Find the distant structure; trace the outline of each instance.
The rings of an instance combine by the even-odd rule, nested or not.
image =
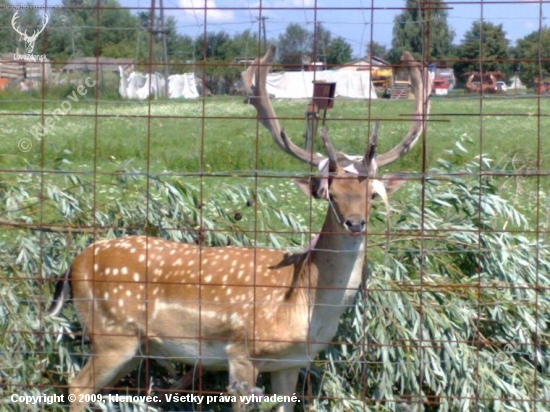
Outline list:
[[[57,74],[55,81],[55,85],[64,84],[70,84],[77,83],[83,76],[93,74],[98,70],[101,74],[110,73],[116,75],[119,73],[119,67],[122,67],[125,73],[130,73],[135,70],[135,60],[131,58],[92,57],[83,57],[81,58],[76,58],[71,60],[61,68]]]
[[[443,83],[447,85],[449,89],[453,89],[456,85],[456,77],[455,77],[453,68],[443,67],[436,67],[434,77],[437,78],[442,79]]]
[[[118,92],[121,97],[125,99],[134,99],[143,100],[151,97],[156,99],[160,97],[166,97],[166,80],[162,74],[157,72],[153,73],[142,73],[133,71],[129,74],[124,71],[123,67],[119,67],[119,85]],[[168,78],[168,98],[177,98],[194,99],[200,96],[197,88],[196,79],[194,73],[187,73],[183,74],[170,75]]]
[[[502,93],[503,91],[497,84],[498,81],[505,81],[505,75],[500,71],[492,71],[481,73],[477,71],[474,71],[463,74],[468,77],[465,88],[467,92],[472,93],[477,93],[481,94],[486,93]]]
[[[516,73],[513,78],[510,84],[509,89],[521,90],[526,89],[526,87],[521,81],[518,75]]]
[[[6,53],[0,55],[0,90],[3,90],[9,86],[31,89],[38,88],[42,81],[49,81],[52,75],[52,70],[51,63],[44,55],[43,60],[32,61],[13,58],[19,53]]]
[[[383,91],[392,87],[393,77],[393,68],[388,62],[377,56],[367,56],[367,57],[347,63],[339,68],[339,70],[369,71],[371,76],[372,83],[377,90]]]

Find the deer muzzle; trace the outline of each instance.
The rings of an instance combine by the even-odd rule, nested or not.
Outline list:
[[[344,225],[346,229],[350,231],[352,235],[360,235],[365,233],[366,227],[366,221],[363,217],[359,216],[353,216],[345,220]]]

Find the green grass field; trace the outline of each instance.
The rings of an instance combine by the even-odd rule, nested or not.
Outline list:
[[[1,160],[4,170],[19,168],[29,163],[43,170],[54,169],[56,160],[62,155],[74,164],[74,170],[115,170],[117,161],[130,161],[133,168],[154,173],[170,172],[179,173],[246,171],[251,169],[295,172],[305,170],[298,162],[285,155],[274,146],[268,134],[262,129],[257,133],[254,108],[243,103],[240,97],[221,97],[192,101],[100,101],[97,105],[89,100],[76,102],[67,116],[59,118],[40,142],[31,134],[31,130],[59,107],[62,100],[27,100],[3,102],[0,118],[3,137],[0,143]],[[471,153],[482,152],[497,161],[497,166],[534,169],[539,154],[542,168],[550,152],[550,148],[545,139],[550,123],[545,114],[550,113],[550,100],[531,97],[500,97],[476,98],[433,98],[430,123],[426,137],[427,169],[462,136],[469,136],[475,145],[470,148]],[[382,120],[380,151],[395,144],[406,132],[413,101],[393,101],[380,99],[368,102],[337,100],[334,109],[328,112],[328,123],[332,140],[338,150],[358,154],[364,151],[369,130],[369,118]],[[298,143],[303,142],[305,101],[273,101],[274,108],[290,136]],[[421,170],[422,149],[418,148],[393,170],[417,172]],[[22,138],[29,138],[34,146],[26,153],[21,152],[17,145]]]

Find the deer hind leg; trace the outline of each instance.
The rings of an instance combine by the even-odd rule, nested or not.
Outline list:
[[[93,351],[85,365],[79,373],[71,382],[69,386],[69,394],[75,395],[75,401],[71,403],[70,412],[78,412],[84,409],[88,406],[88,402],[79,402],[79,400],[85,399],[86,395],[92,394],[107,386],[115,385],[120,379],[133,370],[139,362],[137,355],[140,343],[138,336],[95,336],[93,344]]]
[[[291,396],[296,392],[296,386],[301,367],[288,369],[271,373],[271,385],[273,394]],[[293,412],[295,404],[292,402],[284,402],[277,405],[275,409],[276,412]]]

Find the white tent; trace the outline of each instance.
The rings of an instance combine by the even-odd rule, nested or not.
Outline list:
[[[267,93],[277,98],[311,98],[313,95],[313,80],[317,81],[336,82],[336,87],[335,96],[362,99],[376,99],[377,97],[374,87],[370,79],[370,74],[366,71],[327,70],[323,71],[308,72],[304,71],[298,72],[286,72],[269,74],[267,77]]]
[[[119,93],[121,97],[129,99],[147,99],[150,95],[156,98],[165,96],[165,85],[166,81],[163,75],[159,73],[149,74],[144,75],[138,72],[132,72],[128,76],[120,66],[119,68],[120,77],[119,88]],[[169,98],[196,98],[200,96],[197,90],[194,73],[187,73],[182,75],[171,75],[168,79],[168,86]]]
[[[511,89],[526,89],[526,86],[523,84],[518,76],[514,76],[514,77],[509,87]]]
[[[169,82],[169,98],[198,98],[199,94],[196,86],[196,82],[194,73],[184,73],[186,74],[173,75],[169,76],[168,80]]]

